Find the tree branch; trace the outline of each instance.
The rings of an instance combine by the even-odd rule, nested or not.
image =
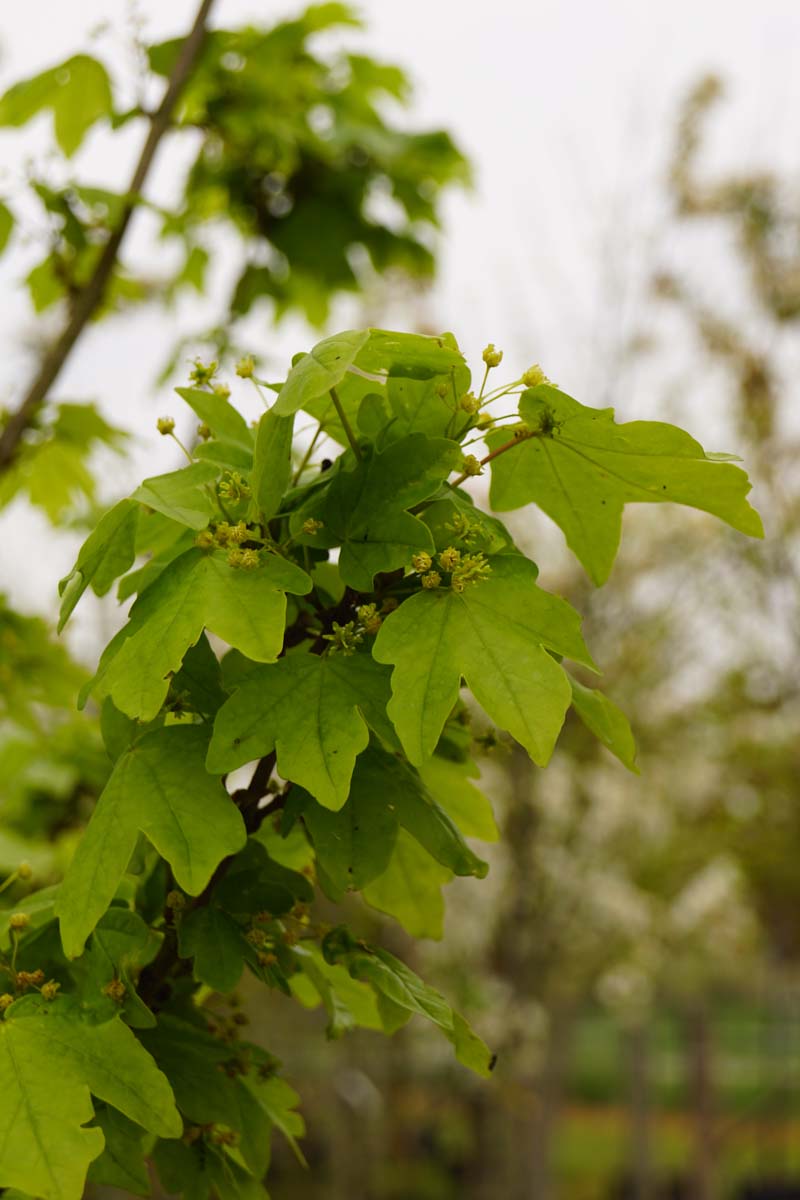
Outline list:
[[[192,29],[182,44],[160,105],[152,118],[147,138],[127,190],[128,197],[117,224],[104,247],[91,278],[75,297],[66,326],[57,340],[45,355],[27,393],[17,409],[11,414],[0,435],[0,472],[7,468],[15,456],[24,433],[33,423],[51,388],[61,371],[82,331],[103,301],[124,238],[160,141],[169,128],[177,101],[190,76],[199,55],[206,33],[207,19],[214,0],[201,0]]]

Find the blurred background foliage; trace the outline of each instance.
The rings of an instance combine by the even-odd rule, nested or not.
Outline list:
[[[567,728],[551,767],[540,773],[476,712],[460,726],[461,748],[475,751],[501,828],[488,881],[454,881],[448,888],[444,942],[415,946],[399,926],[364,910],[353,919],[454,997],[499,1053],[491,1084],[464,1078],[425,1030],[410,1027],[387,1044],[363,1031],[324,1045],[322,1015],[309,1009],[306,1038],[295,1008],[278,995],[247,1010],[254,1029],[281,1058],[303,1097],[309,1127],[307,1176],[289,1154],[279,1156],[270,1185],[275,1200],[490,1200],[789,1196],[800,1190],[800,906],[798,774],[798,544],[800,492],[792,414],[787,411],[785,336],[800,320],[800,193],[780,172],[720,176],[708,163],[707,124],[722,95],[719,80],[707,77],[691,91],[676,119],[663,237],[642,249],[649,301],[617,331],[618,359],[607,361],[590,404],[618,402],[644,359],[674,404],[663,416],[691,425],[691,390],[670,385],[675,330],[687,348],[687,376],[721,372],[733,443],[753,475],[769,538],[750,544],[698,515],[674,525],[645,510],[627,519],[621,556],[607,587],[592,591],[542,517],[520,514],[512,526],[521,545],[546,565],[546,583],[586,613],[587,636],[609,689],[635,722],[641,775],[629,777],[576,722]],[[362,297],[373,322],[402,295],[407,328],[424,325],[422,290],[434,267],[442,188],[469,182],[468,165],[446,132],[409,132],[387,120],[385,101],[408,103],[409,85],[401,69],[341,50],[324,55],[312,49],[314,34],[355,21],[343,6],[325,3],[271,29],[214,30],[178,104],[171,137],[193,139],[191,161],[173,207],[86,186],[71,175],[70,157],[92,124],[147,121],[156,84],[175,63],[176,42],[137,46],[140,77],[119,83],[84,55],[13,89],[0,102],[0,123],[18,125],[49,108],[63,159],[30,181],[48,226],[47,251],[26,279],[35,310],[70,311],[128,202],[151,212],[158,238],[180,247],[178,268],[158,275],[121,256],[98,317],[146,303],[168,311],[182,290],[208,291],[219,254],[238,256],[212,325],[177,346],[164,378],[188,352],[213,354],[228,364],[240,353],[238,322],[257,304],[273,322],[292,312],[323,326],[333,297],[345,290]],[[4,900],[56,880],[109,770],[97,714],[76,714],[73,701],[85,675],[41,619],[22,615],[0,605],[0,865],[9,876],[26,859],[34,878],[10,881]],[[22,496],[62,527],[90,525],[98,514],[90,453],[97,444],[124,453],[126,439],[91,406],[44,402],[0,481],[0,505]],[[722,238],[728,260],[717,281],[676,270],[659,248],[685,231]],[[0,208],[0,242],[20,235],[11,203]],[[732,316],[723,291],[732,272],[746,298]]]

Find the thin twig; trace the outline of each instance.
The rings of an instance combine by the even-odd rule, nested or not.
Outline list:
[[[0,471],[6,469],[13,460],[23,435],[33,422],[83,330],[102,302],[118,258],[120,249],[160,142],[170,126],[177,101],[191,74],[205,38],[207,19],[214,0],[201,0],[192,30],[182,44],[161,103],[152,119],[147,138],[126,193],[127,199],[117,224],[104,247],[91,278],[76,294],[66,326],[57,340],[45,355],[24,399],[8,419],[0,435]]]
[[[521,432],[515,437],[490,453],[480,460],[481,468],[493,460],[510,449],[519,444],[532,437],[537,436],[537,431],[529,431],[527,432]],[[457,487],[471,476],[472,472],[464,472],[449,484],[452,487]]]

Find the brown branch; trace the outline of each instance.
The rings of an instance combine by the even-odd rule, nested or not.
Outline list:
[[[10,465],[26,430],[31,427],[53,384],[59,375],[83,329],[102,303],[119,254],[120,248],[161,140],[169,128],[178,99],[190,76],[199,55],[206,33],[207,19],[214,0],[201,0],[192,30],[182,44],[160,105],[152,118],[147,138],[127,190],[128,197],[117,224],[104,247],[91,278],[75,297],[66,326],[57,340],[44,356],[37,373],[20,405],[9,417],[0,435],[0,473]]]

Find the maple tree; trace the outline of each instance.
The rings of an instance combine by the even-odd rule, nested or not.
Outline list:
[[[0,1151],[0,1181],[44,1197],[78,1196],[86,1165],[105,1179],[114,1161],[130,1180],[142,1179],[145,1153],[154,1160],[165,1185],[188,1194],[251,1195],[265,1175],[269,1128],[300,1134],[295,1097],[268,1051],[242,1038],[235,1011],[204,1010],[210,993],[231,993],[246,969],[266,986],[326,1005],[332,1034],[359,1024],[392,1032],[417,1013],[438,1026],[466,1067],[487,1075],[492,1053],[445,1000],[392,954],[314,916],[314,883],[336,904],[351,890],[419,935],[439,929],[442,885],[455,875],[484,876],[487,867],[464,839],[485,827],[485,799],[464,773],[471,751],[448,736],[468,720],[458,698],[462,687],[542,765],[548,762],[569,704],[609,749],[634,770],[631,729],[611,700],[572,677],[567,661],[595,670],[574,609],[538,586],[536,565],[521,553],[499,519],[477,507],[463,483],[484,469],[464,448],[487,434],[486,463],[505,508],[526,504],[543,485],[532,445],[553,465],[543,505],[581,552],[581,514],[613,510],[594,523],[587,571],[612,561],[619,537],[619,510],[625,501],[673,498],[710,510],[734,527],[760,534],[745,472],[703,450],[681,430],[655,422],[616,425],[611,411],[587,409],[532,373],[486,391],[499,354],[487,346],[484,385],[476,395],[454,338],[366,330],[326,338],[296,362],[282,385],[257,381],[267,409],[254,429],[245,424],[210,366],[200,388],[178,390],[203,419],[200,440],[186,467],[148,480],[97,524],[62,587],[62,625],[87,587],[103,591],[119,576],[138,597],[81,697],[102,706],[102,732],[114,768],[61,885],[30,894],[5,921],[7,991],[0,1040],[7,1065],[1,1104],[20,1133]],[[327,395],[319,427],[341,450],[333,461],[295,450],[291,475],[292,422],[300,409],[316,412]],[[248,784],[226,790],[224,778],[245,764],[255,764]],[[144,1117],[136,1098],[144,1090],[165,1098]],[[94,1044],[115,1073],[113,1088],[90,1056]],[[107,1117],[88,1128],[90,1093]],[[44,1094],[37,1080],[49,1060],[54,1078]],[[86,1042],[88,1058],[71,1061],[69,1047]],[[137,567],[156,534],[160,553]],[[55,1079],[62,1046],[70,1068]],[[254,379],[251,361],[238,370]]]
[[[745,534],[761,535],[745,472],[676,428],[656,422],[615,423],[612,411],[588,409],[552,386],[538,367],[490,388],[503,354],[487,345],[478,387],[454,337],[364,329],[327,337],[297,358],[280,383],[260,380],[252,357],[240,358],[236,375],[259,389],[265,411],[253,428],[239,411],[215,363],[198,361],[179,395],[200,421],[185,467],[148,479],[96,521],[60,591],[62,630],[87,589],[136,601],[88,681],[34,619],[3,611],[16,674],[26,673],[15,718],[30,727],[11,747],[21,759],[19,806],[29,797],[25,773],[38,754],[67,772],[67,795],[99,797],[71,860],[47,863],[59,882],[40,888],[26,863],[0,884],[10,901],[0,914],[0,1186],[46,1200],[79,1198],[86,1180],[146,1196],[150,1162],[166,1190],[196,1199],[263,1196],[273,1129],[298,1147],[304,1124],[272,1050],[247,1038],[235,991],[245,974],[303,1004],[325,1007],[331,1037],[358,1026],[391,1034],[416,1015],[433,1023],[466,1067],[487,1076],[493,1054],[458,1012],[399,959],[342,922],[322,921],[314,897],[338,906],[352,891],[417,937],[441,935],[444,886],[455,876],[484,877],[488,868],[470,842],[497,836],[488,801],[477,786],[467,694],[542,767],[548,762],[570,705],[604,745],[635,771],[635,747],[627,719],[602,691],[585,685],[566,664],[596,672],[576,610],[538,586],[536,569],[495,513],[537,503],[558,525],[595,584],[605,581],[615,557],[625,503],[670,500],[708,510]],[[466,172],[447,134],[401,134],[381,119],[378,98],[406,96],[401,73],[355,54],[332,66],[309,51],[309,37],[353,18],[341,4],[322,4],[272,30],[206,30],[207,0],[188,38],[147,48],[149,71],[168,83],[158,110],[118,109],[105,67],[83,54],[14,87],[0,100],[0,124],[17,126],[50,109],[57,141],[69,157],[95,124],[149,120],[149,135],[130,188],[120,193],[37,182],[34,190],[53,222],[52,244],[27,279],[36,310],[66,303],[68,323],[0,435],[0,504],[22,491],[58,522],[78,494],[94,500],[86,446],[121,438],[89,405],[49,404],[49,389],[91,315],[203,285],[213,252],[202,240],[205,221],[227,221],[251,249],[209,342],[227,356],[237,318],[265,296],[276,314],[298,309],[319,323],[336,292],[361,287],[352,248],[365,249],[373,269],[430,270],[432,259],[418,224],[435,224],[438,189]],[[184,251],[180,271],[154,285],[122,267],[118,253],[160,137],[167,131],[199,133],[202,145],[175,208],[157,214]],[[366,198],[377,179],[388,184],[404,218],[385,225],[367,215]],[[40,717],[41,706],[65,707],[78,690],[85,713],[54,730]],[[487,471],[492,475],[487,512],[464,484]],[[276,94],[290,100],[270,127],[252,116],[269,112]],[[0,208],[0,242],[11,236],[15,218]],[[328,110],[318,129],[306,117],[316,102]],[[163,417],[158,432],[175,438],[175,419]],[[294,426],[299,412],[313,420],[313,434]]]

